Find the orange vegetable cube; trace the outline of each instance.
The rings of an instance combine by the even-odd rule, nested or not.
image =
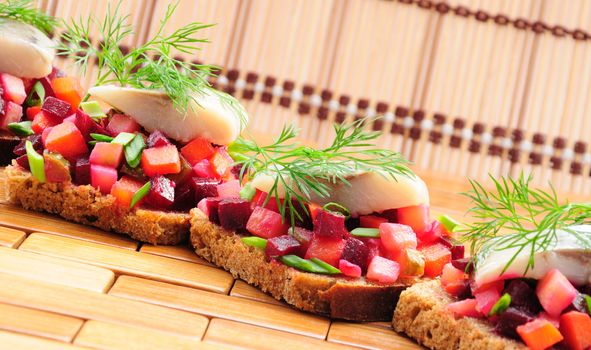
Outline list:
[[[566,343],[572,350],[584,350],[591,347],[591,317],[587,314],[575,311],[571,311],[561,315],[560,320],[560,331],[564,337]]]
[[[116,203],[125,208],[129,208],[133,196],[143,185],[142,183],[128,176],[124,176],[112,186],[110,194],[116,198]]]
[[[75,111],[79,105],[81,101],[80,89],[78,81],[74,78],[70,77],[61,77],[52,79],[51,84],[55,97],[70,104],[73,111]]]
[[[556,327],[554,327],[548,320],[536,319],[527,323],[517,327],[517,332],[528,347],[533,350],[541,350],[546,349],[563,340],[563,337]]]
[[[424,254],[425,262],[424,275],[433,278],[439,276],[442,272],[443,268],[447,263],[451,262],[451,253],[449,249],[444,245],[440,243],[435,244],[423,247],[419,250]]]
[[[53,127],[47,136],[45,143],[45,148],[50,151],[56,152],[67,158],[75,158],[87,153],[88,149],[86,143],[82,134],[72,122],[66,121]]]
[[[168,146],[164,146],[153,148],[144,149],[141,158],[141,166],[147,176],[152,177],[156,175],[173,174],[178,174],[181,170],[181,166],[179,153],[177,149],[173,144]]]
[[[198,162],[204,159],[208,159],[211,155],[212,156],[215,150],[211,143],[204,138],[198,137],[188,143],[188,144],[181,148],[181,153],[186,160],[192,165],[194,165]]]

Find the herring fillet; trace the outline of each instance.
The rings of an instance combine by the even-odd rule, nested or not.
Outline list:
[[[20,78],[41,78],[48,75],[52,72],[52,66],[55,55],[55,43],[38,29],[28,24],[23,23],[19,21],[6,18],[0,18],[0,72],[7,73]]]
[[[224,145],[234,141],[239,135],[241,131],[241,124],[240,119],[231,108],[223,103],[217,94],[207,91],[195,95],[198,102],[192,101],[190,107],[185,114],[176,109],[169,97],[163,91],[141,89],[108,85],[93,87],[89,89],[90,95],[129,115],[133,118],[149,132],[160,130],[170,138],[183,142],[188,142],[197,137],[203,137],[215,144]]]

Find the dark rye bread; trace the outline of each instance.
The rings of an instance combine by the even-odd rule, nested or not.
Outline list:
[[[352,279],[302,272],[278,262],[267,258],[262,250],[244,244],[239,235],[210,222],[201,210],[194,208],[191,212],[191,242],[198,255],[230,272],[233,276],[258,287],[278,300],[284,300],[295,308],[333,318],[357,321],[390,321],[400,292],[415,281],[408,280],[392,285],[378,284],[366,281],[362,278]]]
[[[5,166],[10,165],[12,160],[15,156],[13,152],[14,148],[20,143],[21,139],[17,136],[11,134],[5,131],[0,131],[0,166]]]
[[[10,198],[12,202],[30,210],[43,211],[59,215],[64,218],[81,224],[90,225],[106,230],[126,234],[137,240],[153,244],[171,245],[180,243],[188,238],[189,226],[189,214],[168,212],[140,209],[129,210],[115,204],[115,198],[110,195],[104,195],[90,185],[76,186],[69,182],[65,183],[41,183],[34,179],[30,173],[17,166],[8,166],[5,170],[5,174]]]
[[[439,281],[434,280],[415,284],[401,293],[392,322],[394,330],[404,333],[426,347],[436,350],[454,350],[485,349],[489,350],[516,349],[528,349],[524,344],[494,333],[491,326],[485,322],[474,318],[462,318],[456,319],[452,313],[446,310],[446,306],[454,300],[441,287]]]

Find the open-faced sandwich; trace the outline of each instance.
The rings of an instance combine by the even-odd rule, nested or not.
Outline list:
[[[20,142],[20,138],[32,134],[32,124],[39,109],[39,102],[46,95],[64,99],[69,97],[68,92],[72,84],[71,80],[52,67],[55,56],[55,43],[46,35],[54,30],[57,20],[33,8],[30,1],[8,1],[0,3],[0,166],[8,165],[13,158],[12,149]]]
[[[550,348],[584,350],[591,346],[591,204],[585,203],[559,204],[555,194],[528,188],[529,180],[522,177],[515,181],[508,180],[496,181],[497,192],[489,192],[475,182],[470,195],[476,205],[472,210],[478,222],[466,226],[466,238],[471,242],[472,258],[455,260],[445,266],[440,279],[415,285],[402,293],[393,318],[393,329],[405,333],[430,349],[545,349]]]
[[[240,138],[229,146],[230,153],[241,166],[241,178],[243,185],[239,195],[220,192],[216,180],[201,179],[203,198],[191,213],[191,241],[198,255],[229,271],[234,275],[299,309],[336,318],[359,321],[390,320],[400,291],[421,279],[437,277],[446,263],[463,257],[463,246],[454,245],[442,223],[429,219],[429,196],[425,183],[407,168],[405,160],[396,152],[376,148],[372,142],[380,133],[364,131],[365,119],[349,124],[335,125],[336,136],[331,146],[323,149],[315,149],[292,142],[296,135],[295,128],[286,127],[273,144],[262,147],[253,141]]]
[[[34,129],[34,133],[16,147],[15,152],[19,157],[6,171],[11,199],[25,208],[58,214],[69,220],[127,234],[138,240],[155,244],[177,244],[189,236],[189,209],[195,207],[200,198],[200,178],[215,179],[219,192],[238,193],[240,185],[225,146],[239,135],[247,120],[246,112],[235,99],[210,87],[206,79],[212,67],[183,62],[169,57],[172,49],[190,53],[197,49],[193,44],[202,40],[193,37],[204,25],[192,23],[166,36],[158,29],[156,36],[143,45],[124,53],[119,46],[121,40],[132,33],[124,17],[119,17],[116,9],[107,11],[107,21],[92,20],[68,25],[60,52],[69,55],[85,69],[88,62],[96,60],[97,82],[81,103],[46,95],[38,112],[47,122]],[[103,36],[98,48],[93,47],[88,34],[94,24]],[[106,103],[112,107],[106,114],[96,100],[86,100],[90,97]],[[165,26],[176,6],[170,6],[161,26]]]

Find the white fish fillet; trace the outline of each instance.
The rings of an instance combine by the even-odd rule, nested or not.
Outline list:
[[[0,72],[6,73],[23,78],[41,78],[51,73],[52,69],[52,64],[55,57],[55,43],[38,29],[30,25],[15,20],[4,18],[0,18]]]
[[[591,283],[591,250],[582,248],[581,243],[573,234],[563,230],[557,230],[557,240],[546,251],[534,253],[534,267],[524,274],[530,255],[530,251],[521,251],[505,272],[504,278],[513,278],[522,277],[540,279],[550,270],[555,268],[559,270],[572,282],[579,285]],[[497,280],[503,271],[503,269],[517,250],[516,248],[494,250],[478,263],[475,270],[475,282],[480,285]],[[581,225],[568,228],[574,230],[591,240],[591,225]]]
[[[161,91],[140,89],[107,85],[94,87],[88,90],[90,94],[117,109],[129,115],[133,118],[148,131],[160,130],[169,137],[178,141],[187,142],[197,137],[203,137],[216,144],[225,145],[235,140],[241,132],[241,122],[233,109],[222,102],[219,95],[210,91],[195,95],[198,102],[192,101],[192,105],[186,113],[182,113],[177,110],[170,99]]]

